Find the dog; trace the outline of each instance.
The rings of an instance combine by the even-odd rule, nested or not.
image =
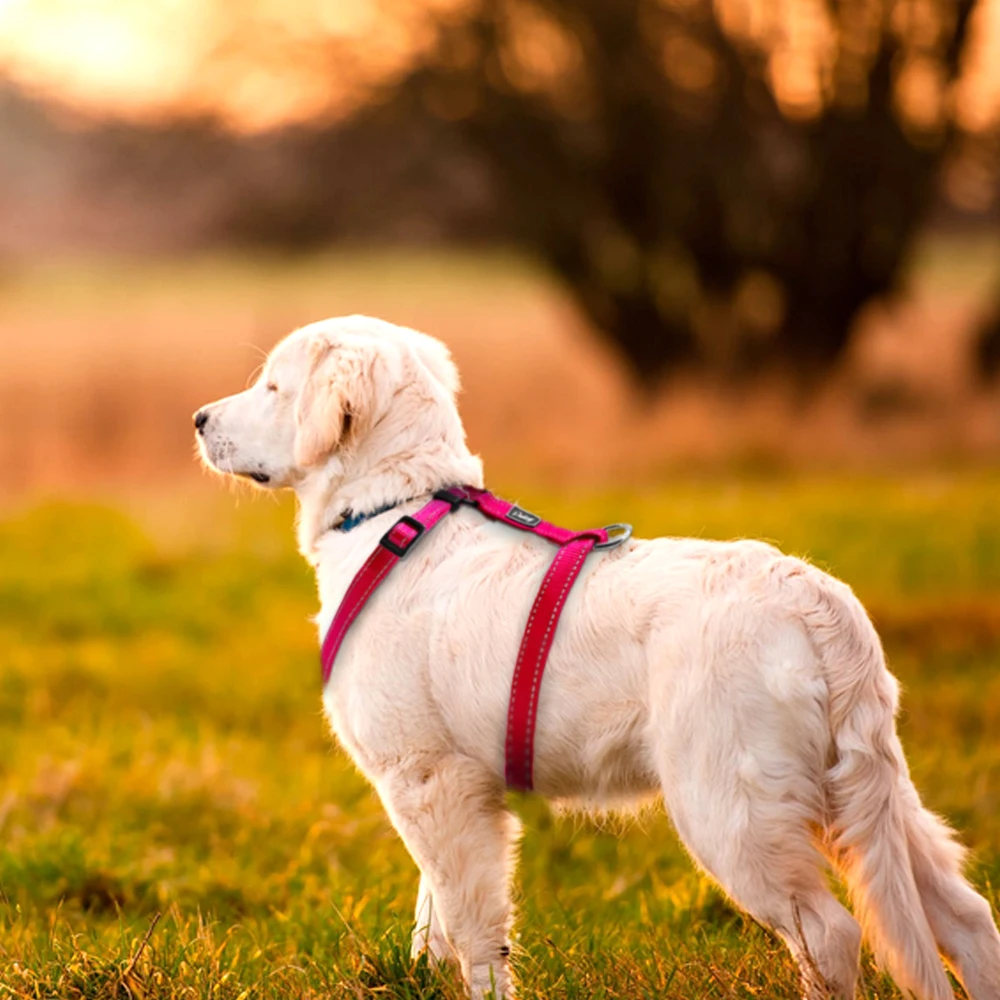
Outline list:
[[[953,998],[940,954],[973,1000],[1000,1000],[1000,938],[989,905],[962,877],[963,852],[950,828],[920,804],[895,729],[898,689],[866,611],[847,585],[761,541],[635,540],[590,556],[564,610],[539,696],[534,765],[535,789],[553,800],[611,807],[660,793],[680,837],[696,863],[747,913],[779,934],[797,959],[806,1000],[854,998],[863,931],[899,985],[922,1000]],[[553,553],[552,545],[463,509],[445,519],[372,597],[345,639],[322,700],[334,732],[374,787],[420,871],[413,953],[458,963],[472,998],[514,996],[509,962],[512,909],[509,884],[519,826],[504,802],[504,736],[512,674],[530,603]],[[456,404],[459,378],[446,346],[427,334],[355,315],[314,323],[291,334],[274,349],[251,388],[201,408],[194,416],[200,454],[211,469],[272,489],[290,488],[298,495],[297,544],[317,573],[322,638],[354,576],[387,530],[445,486],[483,486],[482,462],[469,451]],[[858,920],[830,893],[825,865],[837,869],[851,893]]]

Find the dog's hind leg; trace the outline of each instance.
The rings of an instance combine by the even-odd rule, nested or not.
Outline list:
[[[818,856],[798,810],[782,818],[779,802],[768,803],[767,819],[752,816],[756,808],[742,796],[734,795],[726,801],[718,797],[707,813],[667,782],[666,799],[679,834],[693,857],[721,886],[735,903],[764,925],[775,931],[785,941],[799,965],[805,1000],[854,1000],[861,939],[861,927],[828,889]]]
[[[444,962],[455,957],[446,938],[435,908],[429,877],[421,873],[415,915],[415,922],[411,952],[411,957],[415,959],[425,951],[435,962]]]
[[[509,880],[518,823],[505,807],[504,788],[499,777],[471,759],[460,755],[451,755],[429,762],[425,759],[399,765],[375,779],[376,787],[395,826],[426,879],[434,913],[444,937],[457,956],[473,1000],[492,996],[511,998],[513,994],[509,976],[509,929],[512,915]]]
[[[689,635],[688,661],[700,665],[694,684],[688,676],[678,685],[665,673],[663,689],[655,691],[651,750],[658,767],[666,805],[679,835],[691,854],[739,906],[783,938],[799,964],[804,995],[809,1000],[854,1000],[861,938],[860,926],[831,893],[813,831],[823,826],[823,782],[828,740],[823,695],[813,652],[800,629],[779,619],[769,622],[758,614],[750,624],[724,605],[718,625]]]

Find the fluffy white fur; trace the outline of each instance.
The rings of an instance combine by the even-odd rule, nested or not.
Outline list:
[[[566,606],[541,689],[534,774],[538,793],[557,799],[613,804],[660,791],[687,850],[739,905],[782,937],[801,964],[804,997],[854,998],[862,928],[900,985],[923,1000],[953,997],[939,952],[974,1000],[1000,1000],[1000,940],[988,904],[962,877],[962,852],[949,829],[919,803],[894,727],[898,690],[866,612],[845,584],[765,544],[665,538],[631,543],[591,557]],[[337,736],[372,783],[421,872],[413,950],[457,960],[473,997],[513,994],[508,965],[511,906],[509,884],[518,827],[505,805],[503,769],[505,723],[512,670],[529,608],[554,549],[546,543],[461,509],[420,542],[373,597],[344,642],[323,702]],[[349,317],[320,322],[293,333],[274,350],[255,386],[201,410],[199,445],[212,468],[296,491],[300,504],[297,541],[317,570],[323,635],[351,579],[388,527],[446,484],[482,485],[482,463],[469,452],[455,402],[459,379],[445,347],[428,336],[371,318]],[[824,855],[850,886],[861,925],[827,888]],[[401,505],[347,533],[332,530],[348,512],[371,512],[390,502]]]

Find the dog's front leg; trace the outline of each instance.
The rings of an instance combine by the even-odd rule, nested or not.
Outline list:
[[[499,777],[468,757],[451,754],[428,761],[424,759],[399,765],[375,783],[395,826],[427,881],[433,909],[445,938],[457,956],[473,1000],[490,996],[511,998],[508,936],[511,919],[509,876],[518,821],[505,808],[504,789]]]
[[[427,875],[421,873],[415,915],[415,923],[411,953],[411,957],[415,959],[426,950],[433,961],[441,962],[456,958],[446,938],[434,904],[430,880]]]

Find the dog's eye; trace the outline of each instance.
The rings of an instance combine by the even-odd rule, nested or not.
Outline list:
[[[266,390],[269,392],[277,392],[278,388],[277,384],[273,382],[268,382],[266,385]]]

